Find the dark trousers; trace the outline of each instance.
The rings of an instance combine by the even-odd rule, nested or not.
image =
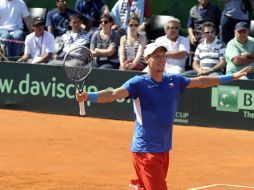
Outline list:
[[[239,22],[245,22],[249,23],[250,26],[250,19],[248,20],[239,20],[228,17],[222,14],[221,19],[221,26],[220,35],[220,39],[226,44],[232,39],[234,38],[234,33],[235,25]]]

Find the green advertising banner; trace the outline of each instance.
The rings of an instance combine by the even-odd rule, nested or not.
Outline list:
[[[0,78],[0,108],[22,109],[43,112],[64,114],[77,115],[79,112],[79,108],[75,98],[75,87],[65,76],[62,66],[35,65],[31,64],[1,63],[0,66],[1,73]],[[96,91],[107,88],[113,88],[117,87],[133,76],[141,73],[135,72],[131,73],[127,72],[115,71],[110,70],[106,71],[94,69],[88,79],[85,88],[85,90],[89,92]],[[104,105],[96,104],[88,102],[86,103],[87,116],[104,117],[115,119],[124,119],[130,120],[133,118],[132,111],[132,105],[130,100],[121,99],[115,102]]]
[[[10,63],[1,62],[0,65],[0,108],[27,110],[38,112],[55,113],[60,114],[79,115],[79,106],[75,99],[75,87],[71,82],[67,80],[61,66],[37,65],[32,64]],[[241,81],[235,81],[226,85],[221,85],[216,87],[203,89],[187,89],[181,97],[175,119],[175,124],[188,125],[208,126],[215,127],[254,130],[254,92],[253,87],[254,81],[248,80]],[[123,99],[110,103],[103,104],[86,102],[86,106],[87,116],[103,118],[107,118],[125,120],[133,120],[132,100],[127,99]],[[85,88],[86,91],[91,92],[97,91],[102,89],[119,87],[127,80],[133,76],[143,74],[140,72],[127,72],[115,70],[106,70],[94,69],[88,79]]]

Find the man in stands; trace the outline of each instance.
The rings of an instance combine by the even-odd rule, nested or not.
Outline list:
[[[51,59],[54,52],[54,47],[55,49],[54,42],[54,36],[50,33],[44,30],[44,22],[43,18],[39,17],[35,17],[33,20],[33,24],[32,28],[34,32],[28,35],[25,40],[25,50],[24,55],[17,61],[20,62],[28,62],[36,64],[39,63],[46,63]]]
[[[23,48],[23,44],[19,42],[24,40],[24,27],[23,20],[29,32],[31,32],[31,24],[32,22],[30,14],[26,5],[23,0],[1,0],[0,3],[0,36],[1,40],[0,41],[4,46],[4,50],[7,56],[9,57],[16,56],[20,56],[22,53]]]
[[[66,31],[71,30],[71,28],[69,24],[70,20],[70,16],[76,13],[76,14],[80,14],[75,11],[71,9],[68,8],[68,4],[67,0],[56,0],[56,4],[57,8],[52,10],[48,12],[46,20],[46,24],[47,30],[55,36],[55,37],[63,35]]]
[[[246,22],[240,22],[236,24],[234,32],[235,33],[235,37],[231,40],[228,43],[226,49],[225,55],[227,64],[226,68],[226,72],[227,74],[231,74],[238,71],[247,66],[252,66],[253,69],[254,65],[254,38],[249,36],[249,24]],[[252,69],[247,75],[242,77],[241,79],[254,79],[254,70]]]
[[[219,28],[221,15],[221,11],[219,7],[217,5],[213,5],[210,1],[211,0],[198,0],[198,4],[191,8],[190,13],[187,24],[189,37],[191,44],[191,50],[194,51],[199,43],[200,43],[202,38],[203,38],[202,25],[203,23],[208,21],[214,23],[216,28],[216,35],[219,31]]]

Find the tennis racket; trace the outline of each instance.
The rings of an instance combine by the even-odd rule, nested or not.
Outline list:
[[[73,48],[69,51],[68,51],[63,60],[63,65],[64,71],[68,79],[70,79],[72,82],[76,87],[79,93],[82,93],[85,83],[85,81],[90,73],[91,73],[93,64],[93,58],[92,54],[89,49],[84,46],[80,46]],[[84,104],[84,102],[79,102],[80,114],[82,116],[86,115]]]

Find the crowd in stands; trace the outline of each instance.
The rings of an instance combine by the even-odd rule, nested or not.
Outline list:
[[[235,72],[248,65],[254,66],[254,39],[249,34],[250,29],[252,5],[249,0],[219,0],[225,3],[222,11],[218,5],[214,4],[209,0],[200,0],[190,9],[187,24],[188,36],[183,36],[180,34],[181,28],[181,21],[171,14],[164,28],[166,34],[155,39],[147,39],[147,33],[146,26],[152,16],[150,7],[149,0],[118,0],[110,11],[104,0],[76,0],[74,9],[68,8],[68,0],[56,0],[56,8],[48,11],[45,18],[39,17],[32,18],[26,5],[23,0],[0,0],[0,48],[7,57],[18,57],[17,61],[22,62],[50,64],[62,64],[63,57],[71,48],[82,45],[88,47],[91,51],[94,57],[94,67],[106,69],[134,70],[147,72],[147,66],[144,60],[143,53],[147,43],[151,42],[163,44],[167,48],[165,73],[180,74],[191,77],[203,75],[218,75]],[[254,68],[246,78],[247,79],[254,79]],[[187,60],[191,61],[191,68],[188,67]]]

